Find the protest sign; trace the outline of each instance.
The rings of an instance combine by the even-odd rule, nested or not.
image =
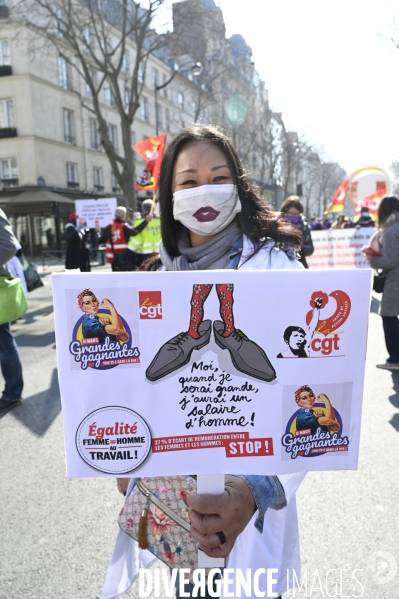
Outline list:
[[[58,366],[62,402],[68,475],[72,477],[99,476],[141,476],[220,473],[280,474],[308,470],[357,468],[371,278],[371,269],[327,272],[304,270],[274,271],[221,271],[91,274],[53,274],[53,285]]]
[[[314,253],[306,258],[309,268],[369,268],[369,263],[361,250],[363,246],[367,245],[371,237],[376,232],[376,228],[368,227],[356,229],[331,229],[320,231],[312,231],[312,239],[314,247]]]
[[[116,198],[106,198],[97,200],[91,199],[75,200],[75,209],[78,215],[78,223],[79,227],[98,228],[103,228],[111,224],[113,220],[115,211],[117,205]]]

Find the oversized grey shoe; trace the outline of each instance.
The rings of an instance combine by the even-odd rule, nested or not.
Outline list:
[[[228,337],[223,337],[224,325],[222,321],[216,321],[213,323],[215,340],[218,346],[229,351],[233,363],[236,369],[252,377],[268,382],[273,381],[276,377],[276,373],[266,354],[263,349],[249,339],[241,330],[237,329],[231,333]]]
[[[197,340],[190,336],[185,332],[180,333],[165,343],[160,349],[147,369],[146,374],[147,379],[151,381],[155,381],[165,376],[187,364],[190,360],[193,350],[198,350],[205,346],[209,342],[211,331],[211,320],[205,320],[199,325],[198,330],[200,336]]]

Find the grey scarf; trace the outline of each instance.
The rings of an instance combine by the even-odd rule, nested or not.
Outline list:
[[[178,242],[178,246],[179,256],[175,257],[170,256],[165,249],[162,242],[160,245],[160,255],[163,264],[168,271],[193,270],[213,270],[226,268],[229,263],[229,258],[233,245],[243,234],[234,220],[231,224],[202,245],[195,247],[191,247],[189,231],[184,229]]]

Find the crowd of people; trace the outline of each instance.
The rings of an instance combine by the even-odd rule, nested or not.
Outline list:
[[[124,271],[134,271],[148,258],[157,253],[161,237],[160,218],[154,214],[154,202],[150,198],[142,202],[142,212],[134,212],[133,225],[127,224],[127,209],[123,206],[118,206],[115,213],[113,222],[102,230],[92,230],[78,227],[78,215],[74,212],[69,215],[69,221],[65,229],[65,237],[67,245],[65,269],[78,269],[82,272],[91,272],[90,260],[93,248],[96,252],[101,251],[101,246],[105,247],[106,260],[111,266],[113,272]],[[89,241],[94,231],[94,243]]]
[[[335,220],[332,220],[328,215],[323,218],[319,218],[313,215],[310,220],[310,226],[312,231],[317,231],[329,229],[348,229],[352,228],[375,227],[376,223],[371,215],[367,206],[363,206],[361,210],[359,218],[355,220],[343,214],[338,214]]]

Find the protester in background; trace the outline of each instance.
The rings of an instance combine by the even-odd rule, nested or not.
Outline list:
[[[386,277],[381,301],[380,312],[382,319],[386,346],[389,356],[385,363],[377,364],[378,368],[390,370],[399,370],[399,323],[398,319],[399,311],[399,199],[394,196],[386,196],[381,199],[378,211],[379,243],[382,248],[382,256],[371,255],[367,250],[363,250],[372,268],[377,269],[382,269]]]
[[[300,261],[305,268],[309,268],[305,257],[312,255],[314,251],[310,228],[307,222],[303,216],[303,205],[299,197],[293,195],[285,199],[280,209],[286,221],[300,230],[302,234],[302,241],[300,253]]]
[[[21,399],[23,387],[22,366],[17,345],[13,337],[11,330],[11,322],[0,324],[0,361],[1,369],[5,382],[5,387],[0,400],[0,410],[11,408],[21,403]],[[5,265],[16,253],[20,246],[12,231],[11,225],[7,219],[5,214],[0,208],[0,276],[8,276],[9,274],[5,267]]]
[[[161,230],[160,219],[156,216],[152,216],[151,222],[137,235],[129,239],[128,247],[133,255],[133,262],[136,268],[140,266],[145,260],[158,253],[159,248],[159,244],[161,240]],[[150,199],[142,201],[143,218],[134,222],[134,226],[137,230],[148,217],[153,214],[153,201]]]
[[[238,155],[228,138],[215,127],[195,125],[180,132],[167,148],[162,162],[158,195],[161,209],[162,241],[160,245],[160,259],[155,257],[143,265],[143,270],[193,271],[237,268],[241,270],[294,269],[302,268],[295,258],[295,249],[299,248],[301,241],[300,232],[290,225],[258,196],[246,175]],[[295,493],[304,476],[304,472],[290,475],[268,476],[225,476],[226,491],[220,496],[188,494],[187,501],[190,508],[191,534],[208,556],[229,557],[226,565],[230,569],[230,580],[234,580],[237,569],[275,568],[279,575],[278,593],[285,591],[285,573],[292,568],[299,572],[299,539]],[[121,531],[118,536],[103,592],[102,599],[117,599],[129,588],[139,567],[146,567],[155,558],[147,552],[139,551],[137,543]],[[185,344],[191,337],[185,332],[173,349],[174,355],[187,350]],[[232,336],[241,348],[249,341],[241,331],[235,330],[224,338]],[[119,482],[118,488],[129,495],[133,488],[134,478],[128,490],[125,480]],[[265,577],[261,577],[259,583],[262,595],[266,590]],[[186,596],[193,597],[193,585],[186,584]],[[209,288],[199,300],[205,301]],[[177,599],[181,596],[177,588]]]
[[[322,224],[317,217],[313,216],[312,218],[311,216],[311,230],[322,230],[323,228]]]
[[[106,247],[106,256],[107,262],[111,264],[112,271],[129,271],[134,269],[131,252],[128,249],[128,242],[130,238],[136,236],[145,228],[152,217],[150,215],[142,221],[138,227],[131,227],[126,222],[127,209],[123,206],[118,206],[115,211],[115,215],[114,222],[106,227],[99,239],[99,244],[105,243]]]
[[[11,276],[14,278],[18,277],[21,281],[21,284],[24,290],[26,297],[28,296],[28,290],[23,268],[20,258],[22,255],[22,250],[21,246],[17,240],[17,242],[19,247],[15,255],[6,263],[6,267]]]
[[[331,226],[331,228],[338,229],[343,229],[352,228],[353,224],[347,216],[340,214],[342,215],[338,215],[337,219],[335,220]]]
[[[356,224],[356,228],[369,227],[375,227],[375,223],[373,219],[370,214],[369,209],[369,208],[365,206],[361,208],[361,214]]]
[[[330,228],[331,228],[331,224],[332,224],[327,215],[322,221],[322,227],[325,231],[326,230]]]
[[[80,269],[81,272],[90,272],[90,253],[88,245],[88,237],[89,229],[78,229],[77,224],[77,213],[74,212],[69,215],[69,221],[65,228],[65,237],[67,245],[65,269]]]

